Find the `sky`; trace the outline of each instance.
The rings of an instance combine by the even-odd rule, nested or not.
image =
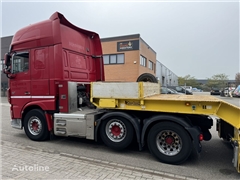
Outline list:
[[[214,75],[223,73],[227,75],[229,79],[235,79],[236,73],[240,72],[239,45],[239,0],[225,1],[208,0],[170,1],[108,1],[53,1],[21,1],[1,0],[0,8],[1,10],[1,22],[0,37],[12,36],[17,30],[34,23],[48,19],[53,13],[57,11],[61,13],[73,24],[79,27],[96,32],[103,38],[135,34],[140,34],[141,38],[157,53],[157,59],[175,74],[182,77],[188,75],[200,79],[210,78]]]

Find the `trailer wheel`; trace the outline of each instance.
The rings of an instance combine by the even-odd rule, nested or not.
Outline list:
[[[171,164],[180,164],[182,163],[188,158],[191,153],[192,149],[192,142],[190,137],[186,130],[179,125],[175,123],[169,122],[163,122],[155,125],[150,129],[147,140],[148,140],[148,146],[151,153],[161,162]]]
[[[38,141],[46,140],[49,136],[49,132],[48,130],[45,116],[42,110],[38,109],[34,109],[30,111],[29,111],[24,118],[24,129],[26,134],[31,140]]]
[[[100,128],[100,135],[104,143],[109,147],[115,150],[122,150],[129,146],[131,143],[133,139],[133,132],[134,132],[132,124],[126,119],[122,117],[110,117],[102,122],[102,124]]]

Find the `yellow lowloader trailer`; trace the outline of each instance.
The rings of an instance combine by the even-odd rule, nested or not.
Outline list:
[[[211,135],[209,130],[212,126],[214,122],[210,115],[218,116],[216,125],[219,137],[230,142],[233,146],[233,165],[240,173],[240,108],[212,96],[208,95],[170,95],[160,94],[160,89],[159,84],[143,82],[129,83],[119,83],[95,82],[91,84],[91,102],[99,109],[105,111],[102,116],[95,121],[95,140],[99,133],[105,144],[114,149],[122,149],[128,146],[132,140],[134,135],[139,143],[140,150],[146,143],[150,151],[159,161],[171,164],[180,164],[188,158],[192,150],[201,151],[201,140],[211,140]]]

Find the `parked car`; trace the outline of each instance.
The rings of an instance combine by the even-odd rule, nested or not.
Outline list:
[[[185,94],[183,93],[177,92],[176,90],[169,88],[167,89],[169,89],[175,93],[178,94]]]
[[[220,90],[220,95],[223,96],[228,97],[232,97],[232,94],[235,89],[235,87],[226,87]]]
[[[240,85],[232,92],[232,96],[235,97],[240,97]]]
[[[161,87],[161,94],[177,94],[175,92],[170,89],[166,87]]]
[[[223,96],[224,98],[225,94],[226,88],[224,88],[220,90],[220,96]]]
[[[210,93],[210,95],[220,95],[221,93],[220,88],[214,87],[212,87]]]
[[[201,89],[196,88],[192,88],[192,92],[203,92],[203,90]]]
[[[179,93],[173,89],[172,89],[165,87],[161,87],[161,94],[182,94],[180,93]]]
[[[192,86],[180,86],[187,90],[191,92],[192,92],[192,88],[193,90]]]
[[[167,87],[172,89],[178,92],[179,93],[187,94],[188,95],[192,95],[193,93],[192,92],[188,90],[183,87],[179,86],[167,86]]]

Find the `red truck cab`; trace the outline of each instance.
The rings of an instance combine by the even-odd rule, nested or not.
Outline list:
[[[9,83],[8,98],[11,105],[11,110],[12,126],[18,128],[22,128],[22,120],[26,114],[28,112],[32,109],[37,108],[41,109],[45,114],[48,121],[48,127],[50,131],[52,126],[48,112],[66,112],[69,110],[59,108],[58,85],[60,80],[62,82],[67,81],[78,82],[81,84],[97,81],[104,81],[104,69],[102,57],[102,51],[100,39],[97,33],[85,30],[77,27],[70,23],[63,15],[56,11],[49,19],[35,24],[30,25],[16,32],[12,40],[9,53],[5,55],[5,73],[9,79]],[[86,85],[87,92],[89,90],[88,84]]]

